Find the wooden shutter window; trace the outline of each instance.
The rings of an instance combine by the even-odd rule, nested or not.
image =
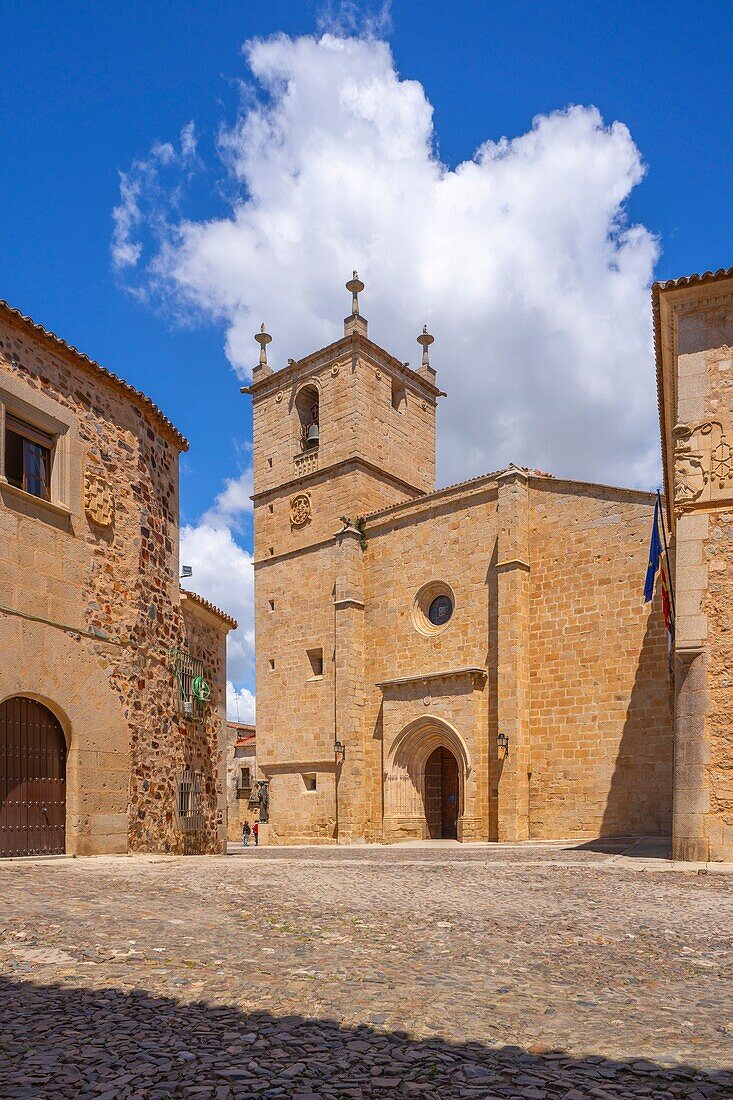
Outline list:
[[[49,450],[53,448],[55,441],[53,436],[17,418],[11,414],[7,413],[5,418],[6,422],[6,429],[15,433]]]

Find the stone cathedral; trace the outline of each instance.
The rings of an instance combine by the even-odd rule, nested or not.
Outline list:
[[[371,340],[357,297],[364,287],[356,275],[346,284],[353,303],[340,340],[275,372],[268,363],[265,326],[251,386],[254,450],[255,601],[258,768],[269,789],[269,843],[387,842],[447,837],[463,841],[510,841],[672,834],[674,855],[682,859],[733,859],[733,349],[733,269],[654,286],[653,306],[667,522],[677,628],[671,654],[659,596],[645,606],[642,595],[656,497],[646,492],[564,479],[515,465],[443,489],[435,485],[435,427],[438,402],[445,397],[428,354],[433,337],[422,330],[422,365],[415,371]]]

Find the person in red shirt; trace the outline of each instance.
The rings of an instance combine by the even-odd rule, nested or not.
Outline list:
[[[253,825],[252,831],[254,838],[255,846],[258,846],[258,837],[259,823],[256,819]]]

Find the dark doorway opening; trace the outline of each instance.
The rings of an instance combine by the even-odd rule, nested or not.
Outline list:
[[[65,850],[65,787],[66,745],[63,731],[57,719],[46,707],[34,700],[16,696],[0,704],[0,857],[54,854],[63,854]]]
[[[456,759],[448,749],[441,747],[434,750],[427,762],[425,773],[425,807],[429,838],[434,839],[457,839],[458,833],[459,799],[459,788],[458,765]]]

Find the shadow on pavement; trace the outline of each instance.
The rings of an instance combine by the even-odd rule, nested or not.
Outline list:
[[[666,836],[636,836],[632,837],[618,837],[602,838],[569,844],[565,850],[570,851],[588,851],[611,855],[621,855],[628,857],[651,859],[671,859],[671,838]]]
[[[379,1031],[380,1017],[372,1017],[372,1026],[339,1027],[334,1021],[244,1012],[232,1006],[217,1006],[203,1002],[185,1003],[135,990],[73,988],[0,979],[0,1095],[4,1098],[49,1097],[160,1100],[170,1097],[256,1097],[313,1100],[320,1098],[405,1097],[543,1100],[558,1097],[574,1100],[643,1097],[696,1099],[733,1096],[733,1073],[657,1064],[632,1058],[624,1063],[597,1056],[581,1058],[556,1051],[447,1041],[439,1036],[418,1041],[399,1031]]]

